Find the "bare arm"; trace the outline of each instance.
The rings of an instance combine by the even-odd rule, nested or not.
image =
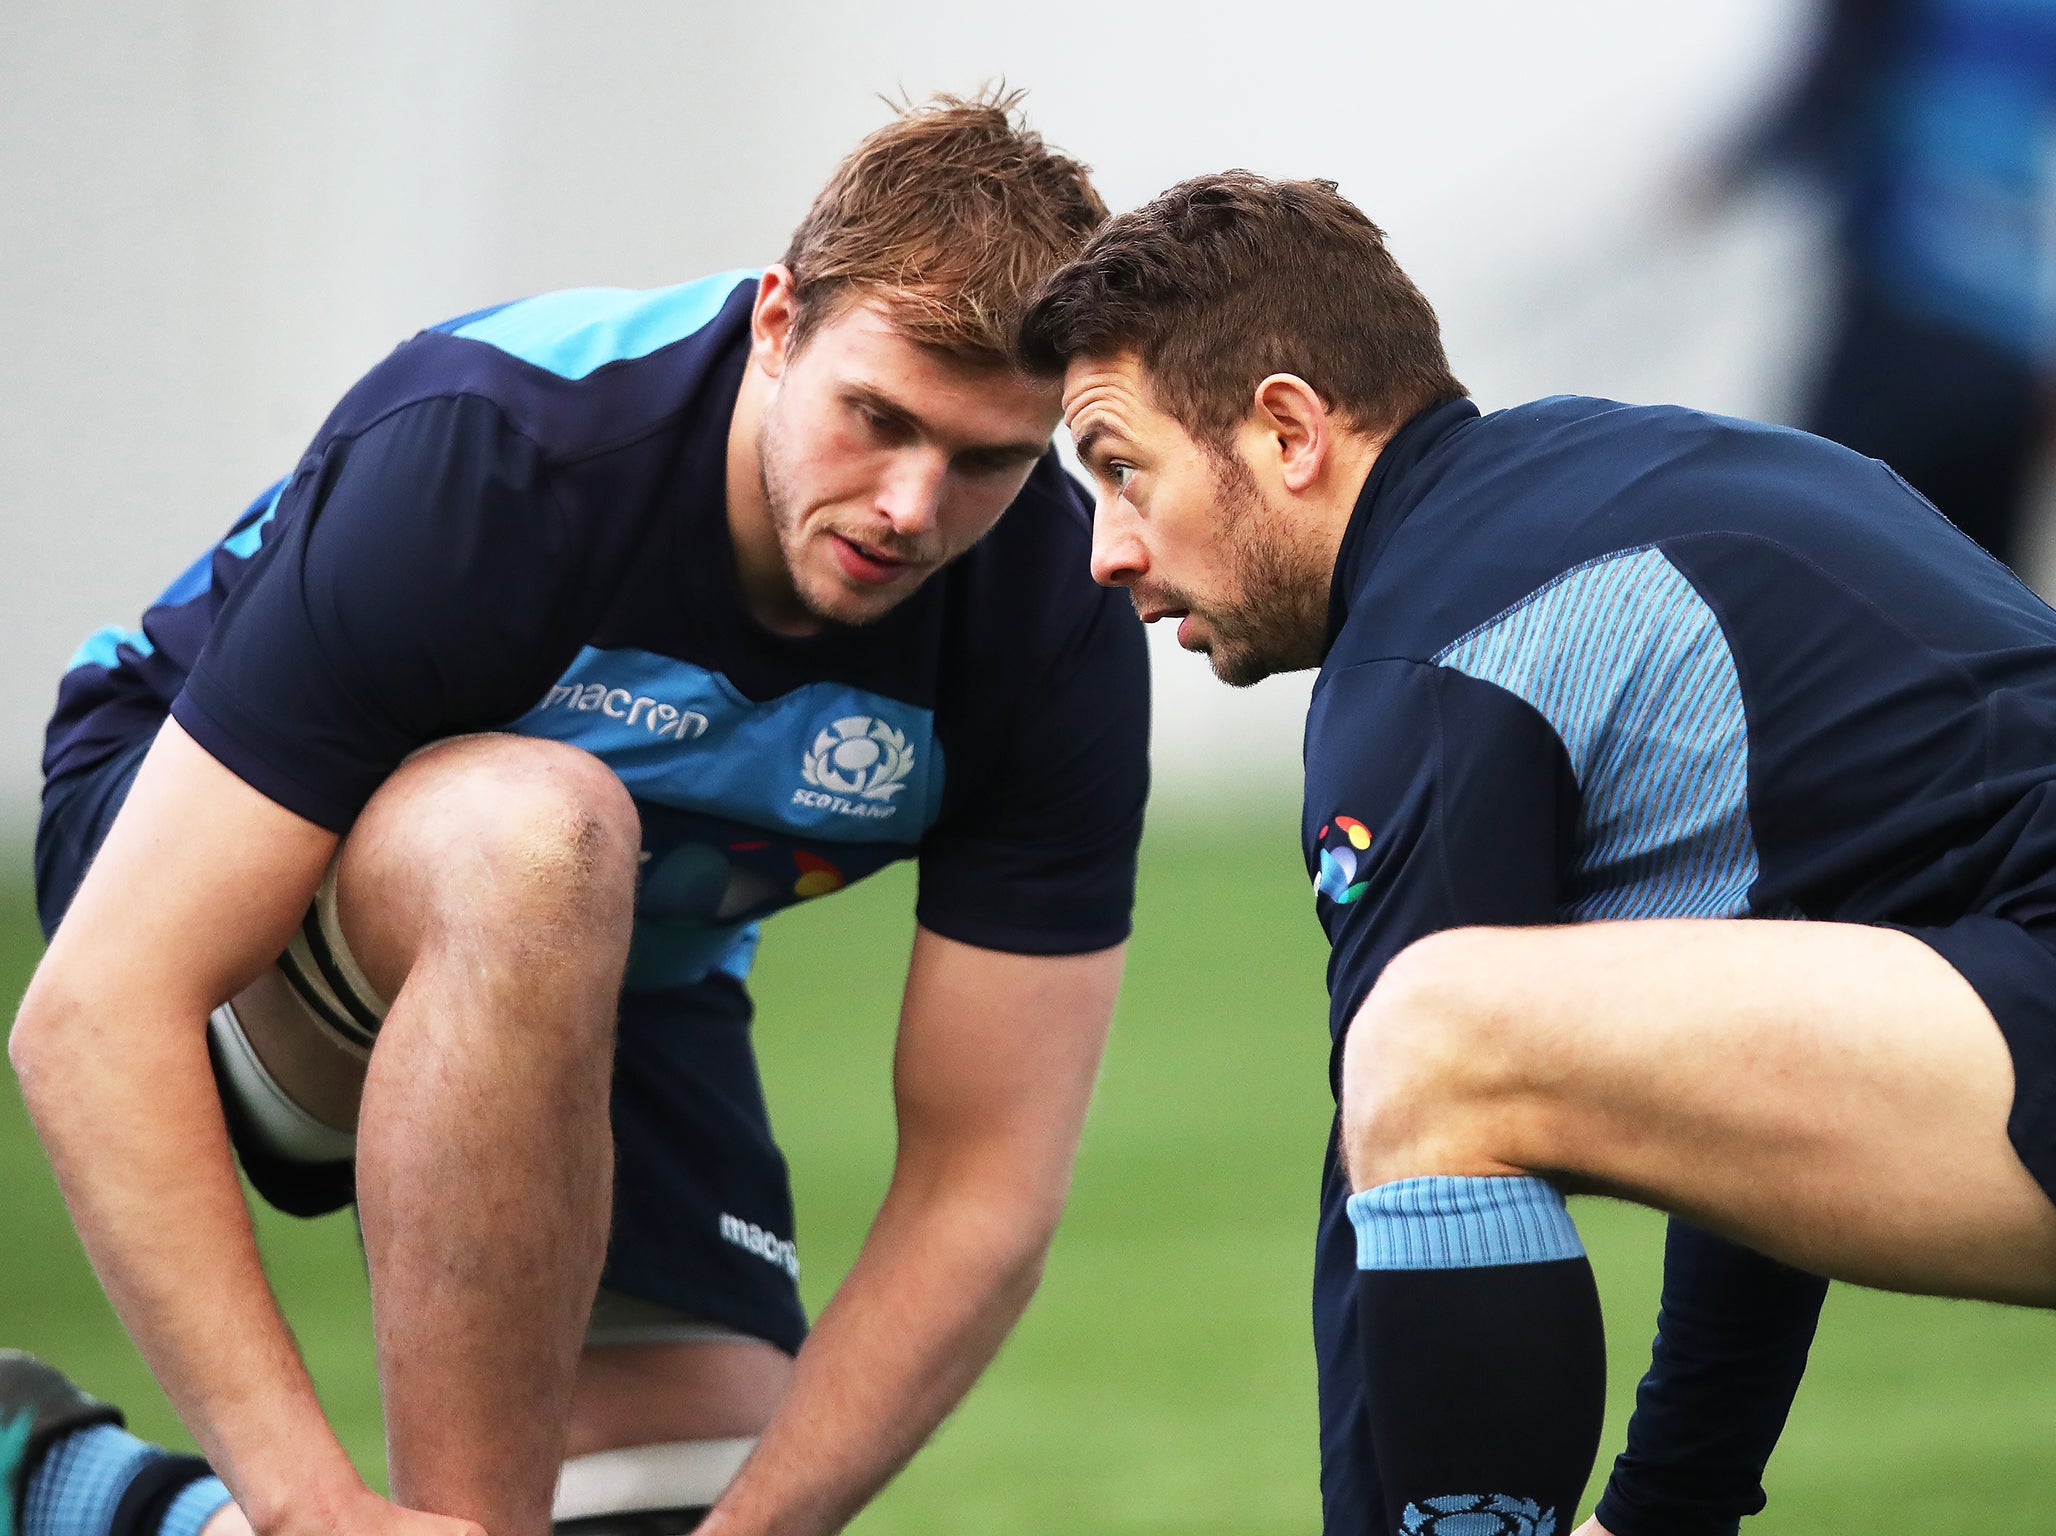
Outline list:
[[[900,1139],[892,1183],[861,1254],[799,1355],[792,1390],[743,1471],[702,1529],[703,1536],[773,1533],[812,1536],[838,1530],[921,1445],[983,1370],[1031,1297],[1069,1187],[1073,1158],[1104,1043],[1125,952],[1119,948],[1081,956],[1033,957],[979,949],[919,930],[901,1020],[895,1077]]]
[[[233,1167],[205,1041],[207,1016],[276,959],[305,910],[338,839],[250,789],[168,721],[22,1001],[9,1052],[82,1242],[108,1295],[172,1403],[259,1530],[281,1533],[362,1524],[388,1509],[364,1488],[327,1423],[266,1282]]]

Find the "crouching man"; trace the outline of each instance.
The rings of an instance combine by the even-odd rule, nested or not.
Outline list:
[[[1067,422],[1099,485],[1092,568],[1233,683],[1318,666],[1307,732],[1303,853],[1328,939],[1337,1131],[1326,1175],[1316,1286],[1325,1506],[1331,1536],[1567,1532],[1598,1445],[1603,1382],[1600,1312],[1564,1191],[1607,1191],[1672,1212],[1660,1339],[1597,1520],[1616,1536],[1725,1533],[1762,1504],[1761,1475],[1798,1383],[1826,1279],[2048,1307],[2056,1292],[2056,615],[1881,465],[1804,434],[1680,410],[1560,397],[1481,416],[1448,370],[1434,315],[1367,220],[1329,185],[1229,174],[1190,181],[1109,224],[1031,308],[1028,354],[1063,384]]]
[[[123,1319],[222,1482],[165,1463],[28,1361],[0,1373],[0,1505],[28,1536],[183,1536],[195,1521],[272,1536],[542,1536],[552,1522],[648,1511],[713,1533],[830,1533],[876,1492],[967,1390],[1027,1304],[1058,1216],[1122,965],[1146,776],[1147,680],[1139,625],[1086,577],[1087,504],[1050,452],[1058,390],[1018,369],[1012,347],[1028,290],[1080,247],[1105,213],[1081,166],[1047,149],[1002,100],[941,100],[873,133],[834,174],[777,265],[658,290],[557,292],[460,317],[407,341],[344,397],[303,458],[129,630],[96,634],[66,673],[49,741],[37,881],[51,944],[15,1024],[10,1053],[87,1251]],[[809,1336],[799,1305],[790,1193],[751,1054],[747,977],[761,919],[911,857],[922,879],[893,1072],[900,1141],[892,1183],[856,1265]],[[269,1201],[302,1214],[356,1202],[369,1266],[393,1500],[366,1490],[325,1421],[260,1269],[229,1151]]]

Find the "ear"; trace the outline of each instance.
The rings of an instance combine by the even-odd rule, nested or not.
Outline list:
[[[762,275],[751,315],[752,361],[770,377],[780,376],[791,355],[798,312],[795,278],[788,267],[773,263]]]
[[[1251,424],[1262,434],[1264,446],[1274,459],[1282,485],[1289,491],[1302,494],[1318,481],[1333,450],[1336,424],[1324,399],[1304,380],[1295,375],[1280,373],[1265,378],[1256,386]]]

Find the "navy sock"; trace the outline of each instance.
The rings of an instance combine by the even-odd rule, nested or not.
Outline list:
[[[213,1514],[231,1499],[226,1488],[194,1458],[173,1455],[108,1423],[80,1429],[55,1441],[26,1482],[21,1536],[195,1536]]]
[[[1597,1296],[1589,1263],[1560,1195],[1542,1179],[1433,1177],[1398,1181],[1351,1197],[1347,1209],[1358,1238],[1360,1334],[1373,1447],[1386,1501],[1386,1529],[1398,1536],[1568,1536],[1598,1448],[1604,1405],[1604,1347]]]

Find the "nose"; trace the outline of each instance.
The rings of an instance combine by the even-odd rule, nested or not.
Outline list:
[[[1093,579],[1102,586],[1130,587],[1146,573],[1149,561],[1132,514],[1123,500],[1115,497],[1101,497],[1097,503],[1094,516],[1090,568]]]
[[[946,455],[917,451],[899,455],[879,490],[876,507],[886,517],[896,534],[918,536],[936,529],[950,468]]]

